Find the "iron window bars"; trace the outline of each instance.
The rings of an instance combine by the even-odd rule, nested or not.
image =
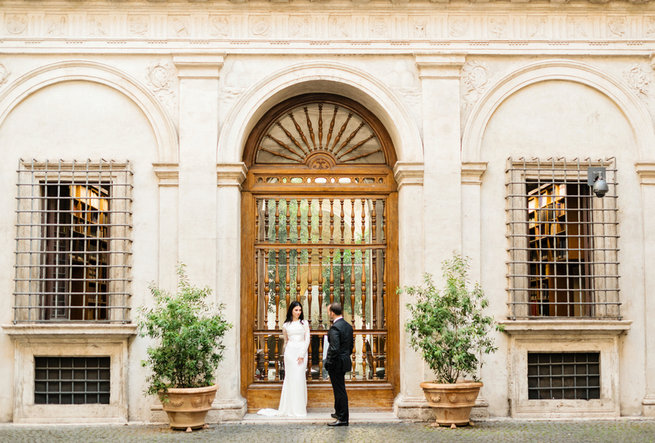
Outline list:
[[[528,399],[533,400],[570,399],[583,400],[600,399],[600,352],[580,353],[540,353],[528,352]]]
[[[507,163],[506,176],[506,206],[508,217],[509,267],[510,318],[569,317],[619,319],[618,250],[616,172],[613,159],[600,160],[551,158],[547,160],[521,158],[516,161],[510,158]],[[590,165],[606,167],[609,192],[604,198],[594,197],[587,183],[587,169]]]
[[[35,359],[35,381],[34,404],[110,404],[110,357],[37,357]]]
[[[129,290],[130,286],[132,174],[129,163],[109,160],[91,161],[54,161],[20,160],[18,169],[17,194],[17,220],[14,322],[74,322],[95,321],[124,323],[129,321]]]

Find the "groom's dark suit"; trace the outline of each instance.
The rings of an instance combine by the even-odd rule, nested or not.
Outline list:
[[[353,348],[353,328],[342,318],[338,318],[333,324],[328,333],[329,346],[324,365],[328,372],[332,386],[335,400],[334,405],[337,421],[348,423],[349,418],[348,405],[348,399],[345,384],[345,374],[352,370],[352,363],[351,356]]]

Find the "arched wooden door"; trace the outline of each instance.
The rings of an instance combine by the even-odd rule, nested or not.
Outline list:
[[[352,355],[354,371],[347,376],[350,406],[391,409],[398,385],[398,306],[396,293],[397,281],[397,193],[391,167],[397,159],[387,132],[376,117],[356,102],[339,96],[323,94],[307,94],[290,99],[271,109],[257,125],[247,141],[244,157],[248,172],[242,195],[242,243],[241,356],[242,392],[251,411],[264,407],[277,407],[284,374],[281,328],[290,302],[298,299],[311,326],[308,374],[308,408],[332,406],[333,399],[327,373],[322,367],[323,339],[330,325],[326,306],[335,300],[344,306],[344,318],[354,326],[356,347]]]

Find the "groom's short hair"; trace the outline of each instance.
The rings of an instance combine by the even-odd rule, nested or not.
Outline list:
[[[338,316],[342,315],[342,307],[340,303],[335,303],[337,302],[330,304],[329,308],[331,312]]]

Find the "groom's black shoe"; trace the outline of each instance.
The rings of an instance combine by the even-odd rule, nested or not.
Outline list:
[[[350,424],[346,421],[340,421],[338,420],[332,423],[329,423],[326,425],[331,426],[347,426]]]
[[[337,419],[338,419],[338,417],[336,413],[332,413],[331,416],[332,418]]]

